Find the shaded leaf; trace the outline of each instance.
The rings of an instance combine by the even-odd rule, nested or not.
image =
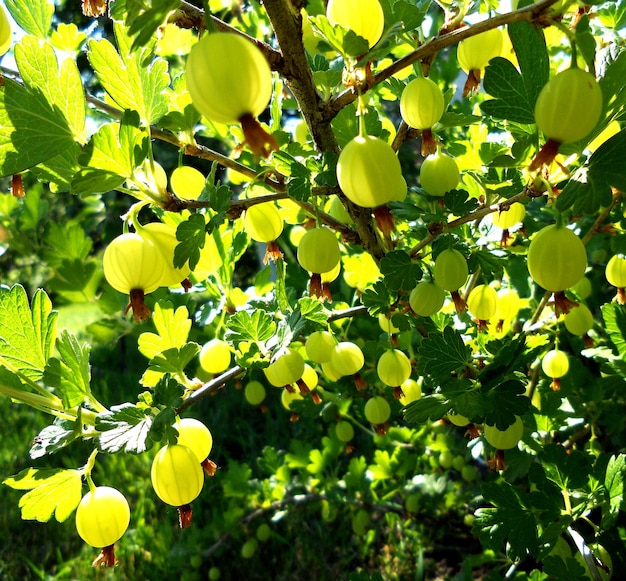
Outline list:
[[[380,270],[384,277],[383,282],[392,294],[402,290],[409,291],[413,289],[422,277],[422,269],[418,264],[413,262],[408,254],[402,250],[398,250],[387,253],[380,261]]]
[[[79,421],[71,421],[57,418],[52,425],[46,427],[35,437],[29,454],[32,459],[36,459],[42,457],[47,454],[55,453],[81,436],[81,425]]]
[[[70,408],[82,404],[91,393],[90,384],[90,369],[89,360],[90,346],[86,343],[80,344],[75,336],[64,330],[57,341],[56,346],[61,358],[52,357],[48,360],[44,373],[44,382],[56,388],[56,393],[61,397],[65,407]]]

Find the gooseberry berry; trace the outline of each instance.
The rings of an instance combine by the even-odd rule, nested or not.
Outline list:
[[[504,230],[511,228],[522,221],[524,218],[526,213],[526,209],[524,205],[518,202],[515,202],[509,206],[508,209],[492,213],[491,218],[493,225]]]
[[[473,317],[479,321],[479,328],[485,326],[485,322],[492,318],[495,314],[497,309],[498,296],[496,290],[488,285],[477,285],[470,293],[467,299],[467,306],[470,313]]]
[[[560,378],[566,375],[569,369],[569,360],[566,353],[558,349],[554,349],[547,352],[542,359],[541,366],[545,374],[553,380],[551,386],[554,391],[560,389]]]
[[[370,398],[365,405],[364,412],[366,419],[371,423],[375,425],[381,425],[388,421],[391,415],[391,409],[389,404],[385,398],[381,396],[375,396]]]
[[[364,356],[362,351],[359,346],[351,342],[346,341],[337,343],[332,352],[330,362],[332,369],[337,373],[339,377],[356,374],[364,365]]]
[[[98,548],[104,548],[112,545],[120,539],[126,531],[130,522],[130,510],[127,500],[121,492],[114,488],[106,486],[99,486],[86,493],[81,500],[76,511],[76,525],[79,536],[89,545]]]
[[[246,401],[252,405],[259,405],[264,401],[266,396],[266,392],[265,388],[261,382],[255,380],[249,382],[246,386],[244,390],[244,394]]]
[[[170,177],[170,185],[172,190],[177,197],[183,200],[197,200],[205,187],[205,176],[198,170],[190,166],[180,166],[174,169]]]
[[[516,416],[513,424],[512,424],[504,430],[500,430],[494,425],[485,424],[484,429],[484,437],[489,444],[498,450],[504,450],[516,447],[523,435],[524,430],[524,426],[520,417]]]
[[[137,233],[153,242],[153,243],[161,253],[166,266],[160,286],[169,286],[178,285],[188,277],[191,271],[187,262],[180,268],[174,267],[174,257],[175,249],[179,242],[176,236],[176,229],[170,225],[160,222],[154,222],[143,225],[135,222],[137,229]]]
[[[258,242],[268,243],[277,239],[283,231],[284,223],[279,211],[273,202],[267,202],[250,206],[245,212],[243,216],[243,225],[246,232],[252,239]]]
[[[11,45],[12,39],[12,32],[10,23],[4,6],[0,4],[0,55],[5,54],[9,49]]]
[[[609,259],[605,269],[605,275],[607,280],[610,284],[618,289],[618,295],[617,299],[620,304],[624,304],[626,301],[626,294],[624,290],[626,286],[626,258],[622,255],[616,254]]]
[[[331,271],[336,267],[340,260],[340,250],[338,241],[333,231],[328,228],[322,227],[317,227],[308,231],[301,239],[297,251],[297,260],[302,267],[310,272],[319,274]]]
[[[422,164],[420,171],[420,182],[425,192],[431,196],[442,197],[447,192],[456,188],[460,180],[460,173],[455,160],[451,157],[440,152],[432,156],[427,157]]]
[[[240,122],[247,142],[255,153],[265,156],[273,149],[278,148],[274,138],[266,133],[255,118],[264,111],[268,104],[272,93],[272,78],[270,66],[260,49],[250,40],[239,34],[220,32],[216,32],[206,35],[193,46],[187,58],[186,69],[186,78],[187,88],[196,109],[211,120],[222,123],[231,123]]]
[[[453,248],[448,248],[439,253],[435,260],[433,273],[436,284],[441,288],[450,291],[455,291],[465,284],[469,273],[466,259],[459,251]]]
[[[417,381],[410,378],[405,380],[401,385],[402,394],[399,399],[400,403],[404,406],[406,406],[413,401],[419,400],[422,396],[422,389],[421,384]]]
[[[400,102],[400,111],[403,119],[408,126],[422,130],[422,155],[426,156],[436,152],[437,144],[433,137],[431,129],[442,117],[445,105],[443,94],[438,84],[426,77],[420,77],[408,83],[402,91]]]
[[[378,0],[329,0],[327,7],[326,14],[329,21],[333,26],[338,25],[352,31],[367,41],[370,48],[376,44],[381,37],[384,27],[384,15],[382,7]]]
[[[424,316],[431,316],[437,313],[443,306],[445,299],[445,291],[433,282],[427,281],[422,281],[412,290],[409,296],[409,303],[412,309],[417,315]]]
[[[187,447],[193,452],[197,459],[201,465],[208,457],[213,447],[213,437],[208,427],[200,421],[194,418],[184,418],[178,420],[174,425],[178,432],[177,444]]]
[[[459,64],[464,71],[469,74],[464,87],[462,96],[465,97],[478,89],[481,79],[481,72],[487,65],[491,59],[500,55],[503,47],[503,35],[500,29],[495,28],[465,39],[459,42],[457,49],[457,56]]]
[[[202,369],[209,373],[217,374],[227,370],[231,362],[231,349],[228,343],[218,338],[214,338],[204,344],[199,354],[199,362]]]
[[[407,188],[397,155],[388,143],[376,137],[370,136],[356,136],[345,146],[340,154],[337,166],[337,176],[340,187],[348,199],[358,206],[369,208],[374,208],[388,203],[392,201],[402,201],[406,198]]]
[[[241,550],[241,556],[245,559],[249,559],[253,557],[256,552],[258,548],[258,541],[255,537],[251,537],[242,545]]]
[[[290,348],[286,348],[278,354],[268,367],[263,370],[269,382],[276,387],[281,387],[296,383],[303,375],[305,368],[305,363],[299,352]]]
[[[573,67],[559,73],[549,80],[539,93],[535,106],[535,120],[539,129],[547,136],[548,140],[536,156],[530,166],[531,171],[538,169],[543,165],[551,163],[558,152],[559,144],[576,142],[588,136],[599,121],[603,105],[603,98],[600,86],[593,75],[586,71]]]
[[[160,251],[152,241],[134,233],[126,233],[115,238],[107,247],[103,256],[103,272],[108,283],[115,289],[122,293],[130,295],[130,303],[128,308],[132,308],[135,321],[142,321],[150,317],[150,309],[144,304],[144,295],[152,292],[162,285],[163,278],[167,266]]]
[[[377,374],[381,381],[385,384],[392,387],[399,386],[410,377],[411,371],[411,362],[405,353],[397,349],[389,349],[382,354],[377,363]]]
[[[330,361],[333,349],[337,343],[334,337],[329,331],[314,331],[306,340],[305,344],[305,348],[308,358],[312,361],[318,363],[323,363]]]
[[[185,528],[191,524],[191,510],[188,505],[200,494],[204,482],[203,471],[194,452],[186,446],[177,444],[173,445],[167,445],[160,449],[153,461],[151,471],[151,480],[153,488],[158,497],[165,503],[179,508],[180,527]]]
[[[392,321],[391,317],[383,313],[379,313],[378,317],[377,317],[380,329],[389,334],[394,334],[398,333],[400,329],[394,325],[393,321]]]
[[[336,424],[335,429],[335,433],[338,439],[343,442],[348,442],[352,440],[354,436],[354,427],[350,422],[345,420],[341,420]]]
[[[263,523],[256,529],[256,536],[258,540],[262,542],[266,542],[271,536],[272,532],[270,527],[267,523]]]
[[[528,251],[527,264],[531,276],[536,283],[546,290],[554,292],[563,291],[572,286],[583,277],[587,266],[587,254],[582,240],[570,229],[553,224],[543,228],[532,238]]]
[[[587,334],[593,327],[594,322],[593,315],[589,309],[585,304],[581,303],[576,307],[570,310],[564,317],[563,321],[567,330],[574,335],[583,336]]]

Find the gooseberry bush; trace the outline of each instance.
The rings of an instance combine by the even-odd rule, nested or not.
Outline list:
[[[73,548],[42,557],[37,542],[7,551],[53,575],[65,561],[115,565],[126,578],[304,578],[605,579],[626,569],[624,494],[626,431],[626,129],[626,3],[565,1],[452,3],[421,0],[198,1],[8,0],[0,8],[0,171],[3,193],[0,199],[0,387],[6,417],[29,418],[1,427],[6,454],[23,454],[2,466],[3,504],[26,521],[71,523],[54,538],[77,538]],[[25,579],[24,564],[0,562],[0,571]],[[4,441],[32,424],[19,451]]]

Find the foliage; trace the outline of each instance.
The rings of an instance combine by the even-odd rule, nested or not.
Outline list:
[[[0,265],[6,274],[0,292],[0,384],[5,420],[0,451],[2,518],[12,541],[0,553],[2,578],[86,578],[94,549],[82,547],[71,518],[87,486],[116,486],[129,500],[132,524],[115,549],[122,578],[202,578],[211,566],[225,578],[418,579],[579,578],[585,565],[594,580],[607,564],[589,553],[600,544],[610,552],[614,571],[626,570],[624,539],[626,292],[609,286],[603,270],[613,255],[626,255],[626,99],[623,1],[590,4],[544,0],[510,10],[494,2],[459,3],[381,0],[385,31],[373,47],[351,29],[331,24],[320,1],[208,2],[92,0],[77,6],[40,0],[6,0],[15,38],[3,61],[0,97]],[[272,67],[272,100],[257,120],[247,113],[230,125],[201,116],[186,89],[186,59],[198,35],[219,32],[245,35]],[[152,460],[162,446],[177,442],[177,418],[191,414],[203,421],[214,435],[210,458],[197,458],[207,473],[189,528],[178,531],[174,508],[161,503],[148,483]],[[551,143],[536,127],[535,103],[550,78],[569,65],[592,72],[602,89],[602,114],[591,133],[575,143]],[[113,238],[153,222],[163,224],[163,236],[148,239],[152,270],[188,274],[188,279],[145,295],[140,283],[124,297],[102,275],[102,255]],[[548,225],[570,228],[585,244],[586,276],[564,292],[546,292],[532,279],[526,263],[530,239]],[[341,151],[358,135],[378,137],[399,158],[401,171],[372,164],[366,176],[349,172],[351,184],[395,184],[389,205],[362,209],[343,194],[337,179]],[[434,260],[449,248],[467,262],[468,278],[431,317],[416,316],[408,300],[417,283],[434,281]],[[400,117],[400,98],[407,83],[426,75],[443,91],[446,111],[431,129],[411,129]],[[309,274],[298,263],[297,242],[315,225],[337,237],[342,261],[332,272]],[[466,84],[455,53],[458,42],[495,28],[502,32],[504,49]],[[310,333],[324,330],[363,353],[365,364],[354,374],[344,375],[338,360],[310,362],[304,344]],[[462,180],[443,196],[429,196],[419,178],[424,155],[445,150],[459,168]],[[245,229],[244,212],[259,203],[278,210],[285,228],[264,250]],[[479,284],[515,293],[515,304],[501,300],[491,320],[472,320],[464,301]],[[400,386],[386,385],[377,374],[377,361],[393,347],[409,356],[412,377]],[[214,337],[225,340],[233,354],[229,369],[213,377],[198,364],[201,347]],[[523,438],[512,450],[494,450],[482,434],[484,424],[502,430],[523,421]],[[193,166],[206,178],[192,196],[175,195],[168,176],[179,166]],[[569,371],[561,378],[546,377],[540,360],[556,347],[569,356]],[[490,219],[519,201],[525,207],[524,221],[503,232]],[[562,320],[582,304],[590,309],[594,325],[578,336]],[[305,361],[296,383],[275,388],[272,374],[287,352],[289,370]],[[390,403],[390,421],[371,426],[363,410],[373,396]],[[220,61],[220,71],[234,80],[214,99],[232,102],[240,68]],[[252,380],[266,385],[266,400],[252,407],[241,389]],[[541,252],[543,266],[558,271],[562,252]],[[334,432],[338,422],[350,422],[356,433],[347,443]],[[186,506],[178,507],[181,527],[192,517]],[[564,542],[571,558],[556,553]],[[556,160],[543,162],[546,147]]]

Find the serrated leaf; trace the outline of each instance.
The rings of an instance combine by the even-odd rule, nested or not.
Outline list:
[[[479,205],[477,200],[469,197],[469,194],[463,190],[451,190],[444,195],[444,203],[447,209],[453,214],[459,216],[465,215],[475,210]]]
[[[46,293],[42,289],[35,292],[30,306],[24,288],[18,284],[10,288],[0,287],[0,311],[3,315],[0,319],[0,364],[25,376],[34,381],[38,381],[42,378],[45,366],[52,352],[56,335],[56,325],[58,312],[52,311],[52,305]]]
[[[590,466],[589,457],[584,453],[576,450],[570,451],[565,450],[563,446],[555,444],[550,444],[545,446],[538,456],[547,478],[555,483],[562,489],[572,489],[581,488],[587,483]]]
[[[60,110],[49,103],[41,91],[30,89],[5,77],[3,79],[4,87],[0,94],[0,173],[4,176],[18,173],[50,159],[75,146],[74,135],[65,117]]]
[[[29,454],[32,459],[36,459],[48,454],[54,453],[71,443],[77,438],[81,436],[81,426],[80,421],[73,421],[57,418],[52,425],[46,427],[33,439],[33,443]]]
[[[423,424],[429,421],[436,421],[440,419],[448,413],[451,407],[447,398],[442,395],[436,394],[424,396],[410,403],[406,408],[404,412],[404,416],[407,422],[418,424]]]
[[[168,15],[180,6],[182,0],[151,0],[149,5],[145,2],[141,3],[142,9],[138,11],[129,9],[126,15],[127,17],[126,23],[129,28],[128,32],[130,37],[134,37],[132,45],[132,50],[136,50],[140,47],[148,43],[158,28],[162,26],[166,22]]]
[[[624,493],[625,491],[624,482],[626,474],[626,457],[622,454],[611,457],[607,466],[604,482],[609,498],[609,508],[608,512],[615,520],[624,503]],[[603,514],[603,526],[608,527],[608,519]]]
[[[100,83],[120,109],[136,111],[145,125],[157,122],[167,111],[167,97],[165,92],[169,84],[169,79],[167,62],[160,58],[151,59],[148,49],[142,49],[130,54],[129,39],[123,27],[116,23],[115,33],[120,52],[106,39],[89,41],[89,60]]]
[[[81,499],[82,477],[83,472],[79,470],[51,469],[41,469],[29,468],[16,475],[5,479],[3,483],[14,489],[29,491],[20,498],[19,505],[23,520],[36,520],[40,522],[48,522],[53,515],[57,521],[62,522],[68,518],[78,505]]]
[[[394,302],[394,298],[390,294],[386,286],[383,281],[378,281],[364,291],[361,297],[362,304],[367,307],[370,314],[375,315],[389,310],[389,306]]]
[[[228,321],[227,328],[224,339],[230,341],[236,344],[242,341],[250,341],[262,344],[273,336],[276,330],[276,325],[271,316],[267,313],[261,310],[255,310],[252,314],[246,311],[240,311]]]
[[[46,38],[50,29],[54,12],[54,3],[49,0],[5,0],[5,5],[20,28],[26,32],[42,40]]]
[[[430,374],[433,378],[448,379],[451,373],[464,367],[471,360],[471,349],[465,345],[459,333],[451,327],[446,327],[441,334],[432,333],[420,343],[418,354],[418,374]]]
[[[203,214],[191,214],[187,220],[179,224],[176,231],[176,237],[179,242],[175,249],[174,256],[174,266],[180,269],[187,261],[192,271],[197,265],[200,258],[200,249],[204,248],[206,237],[207,226]]]
[[[504,430],[514,423],[516,416],[522,416],[530,410],[531,404],[529,398],[525,396],[525,386],[519,380],[508,380],[484,393],[484,407],[488,409],[485,420],[490,425],[494,425],[500,430]]]
[[[401,290],[409,291],[413,289],[422,277],[422,269],[418,264],[413,262],[408,254],[402,250],[398,250],[387,253],[380,261],[380,270],[384,277],[383,281],[385,285],[391,293],[396,293]]]
[[[375,480],[385,480],[394,477],[397,466],[397,462],[393,462],[388,451],[384,450],[376,450],[374,454],[374,463],[368,467]]]
[[[611,187],[621,190],[626,189],[626,171],[621,160],[626,156],[626,130],[622,130],[604,143],[592,154],[587,165],[576,170],[563,189],[557,200],[557,209],[564,211],[571,208],[576,214],[595,214],[600,208],[610,206],[612,199]]]
[[[53,49],[49,44],[40,42],[32,36],[25,36],[22,41],[15,45],[15,58],[22,78],[29,88],[41,92],[49,103],[62,112],[75,139],[80,142],[85,142],[85,131],[86,103],[80,74],[74,60],[70,59],[64,59],[60,67]]]
[[[135,454],[143,453],[151,447],[153,443],[148,436],[153,420],[152,412],[148,409],[141,409],[130,403],[126,403],[111,407],[110,412],[100,414],[96,417],[95,428],[102,433],[97,440],[98,449],[103,452],[112,453],[124,452]]]
[[[606,331],[611,341],[622,358],[626,359],[626,313],[622,307],[615,303],[606,303],[601,308],[603,318]]]
[[[150,360],[149,367],[149,371],[165,374],[182,375],[186,366],[196,357],[200,350],[200,346],[196,343],[186,343],[180,348],[171,348],[167,349],[155,356]]]
[[[147,134],[138,127],[139,119],[136,113],[128,111],[123,116],[120,123],[105,124],[92,136],[84,151],[79,157],[79,162],[83,167],[72,181],[72,192],[82,194],[107,192],[120,186],[127,179],[133,176],[134,171],[145,158],[147,154],[148,142]]]
[[[182,402],[182,398],[184,391],[184,387],[176,380],[170,377],[165,377],[155,385],[152,391],[153,405],[156,406],[166,406],[172,408],[178,407]]]
[[[168,301],[159,301],[155,306],[152,318],[158,334],[149,332],[145,332],[140,335],[138,341],[138,349],[144,356],[150,359],[166,350],[170,348],[181,348],[187,341],[191,325],[191,321],[188,310],[185,306],[181,306],[174,310],[173,304]]]
[[[508,30],[520,67],[519,72],[512,63],[506,59],[499,57],[492,59],[485,71],[484,86],[486,92],[497,98],[482,103],[481,108],[485,113],[499,119],[504,119],[525,124],[534,124],[534,108],[537,97],[542,87],[547,83],[549,76],[549,60],[544,37],[540,29],[526,22],[509,24]]]
[[[328,316],[321,302],[317,299],[305,297],[298,300],[297,307],[304,318],[309,321],[322,325],[327,324]]]
[[[414,30],[421,25],[424,19],[430,5],[430,0],[424,1],[419,1],[414,3],[410,3],[405,0],[399,0],[393,4],[393,11],[395,19],[403,23],[405,31],[409,31]]]
[[[538,535],[537,526],[533,515],[527,505],[523,492],[505,481],[484,483],[481,487],[484,499],[496,508],[480,508],[475,512],[476,520],[473,530],[478,533],[484,546],[497,552],[501,551],[505,542],[510,543],[506,555],[514,559],[521,559],[525,557],[528,550],[534,552],[538,544]]]
[[[56,393],[61,397],[65,407],[70,408],[82,404],[90,394],[90,370],[89,359],[90,347],[87,343],[80,344],[75,336],[66,331],[62,331],[56,345],[61,358],[51,357],[46,365],[43,378],[45,383],[56,388]]]
[[[50,290],[63,296],[66,300],[77,303],[84,303],[92,301],[95,297],[99,289],[99,284],[103,276],[101,264],[94,259],[85,260],[77,259],[72,260],[65,260],[55,269],[54,276],[49,282],[49,286]]]

